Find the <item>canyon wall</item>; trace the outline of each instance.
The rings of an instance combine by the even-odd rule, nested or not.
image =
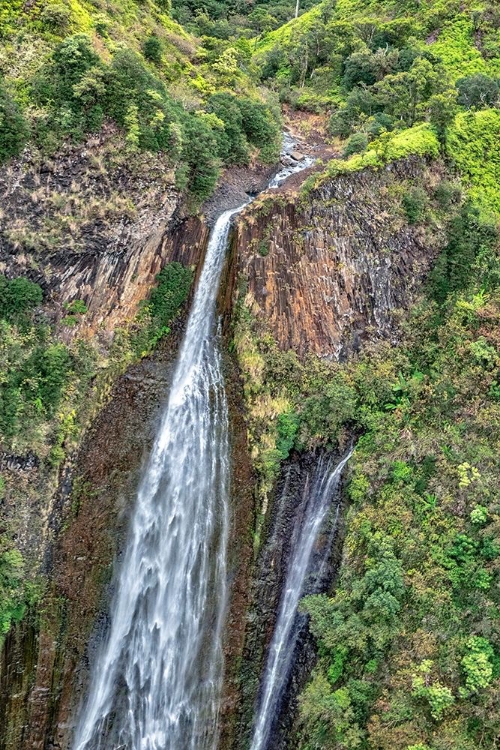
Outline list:
[[[263,322],[282,350],[293,349],[301,357],[309,353],[326,358],[342,358],[355,351],[368,339],[393,338],[397,329],[398,314],[410,307],[443,240],[441,227],[427,228],[409,225],[401,205],[401,198],[408,184],[420,184],[429,191],[441,176],[441,169],[435,165],[431,169],[417,159],[409,159],[377,172],[370,170],[330,179],[311,191],[283,189],[274,194],[266,192],[238,217],[233,260],[233,282],[240,278],[254,315]]]
[[[166,397],[170,369],[182,331],[182,319],[154,356],[135,365],[115,383],[106,406],[80,438],[80,447],[69,454],[56,474],[47,463],[46,456],[0,450],[0,468],[8,489],[0,504],[0,529],[9,533],[24,558],[30,579],[48,583],[43,600],[7,635],[0,664],[0,747],[14,750],[67,746],[69,714],[79,699],[79,683],[87,677],[81,659],[98,612],[123,530],[128,507],[132,504],[143,454],[150,444],[157,415]],[[132,321],[142,300],[146,299],[162,266],[173,260],[200,269],[209,229],[200,218],[182,215],[182,197],[173,185],[173,174],[163,169],[160,158],[149,156],[146,163],[113,152],[108,133],[90,138],[83,148],[69,148],[56,158],[40,164],[28,155],[6,167],[0,178],[2,209],[0,213],[0,271],[10,279],[23,274],[43,286],[44,302],[37,315],[55,325],[60,340],[93,337],[104,368],[115,329]],[[88,308],[75,327],[62,324],[68,302],[81,298]]]
[[[397,344],[399,324],[417,299],[434,259],[446,240],[442,225],[410,225],[402,207],[402,197],[411,185],[420,185],[430,197],[444,174],[441,165],[409,160],[391,165],[382,172],[366,171],[327,180],[318,188],[308,192],[287,188],[263,194],[237,218],[221,307],[236,318],[242,314],[250,328],[254,348],[247,358],[257,368],[259,346],[269,351],[271,338],[283,352],[291,350],[304,360],[311,356],[335,360],[353,356],[366,342],[387,339]],[[295,454],[290,462],[284,464],[270,497],[248,587],[247,610],[240,615],[244,630],[239,679],[232,684],[232,703],[237,709],[227,727],[223,749],[238,750],[248,745],[268,646],[271,638],[287,557],[287,519],[293,517],[297,504],[297,492],[283,492],[286,475],[292,476],[295,487],[301,486],[315,456]],[[288,748],[296,710],[296,696],[314,661],[314,650],[310,638],[302,637],[296,663],[279,716],[273,747]],[[253,395],[246,405],[252,431],[252,420],[262,423],[277,417],[269,411],[269,390],[251,386],[252,376],[242,374]],[[333,549],[334,560],[325,589],[333,585],[341,554],[342,534],[341,528]],[[265,504],[255,496],[255,523]],[[273,532],[282,524],[277,545],[272,543]],[[254,450],[259,450],[258,442],[250,440]],[[287,364],[280,373],[286,379]]]
[[[108,126],[101,134],[89,137],[82,147],[67,147],[61,154],[40,162],[27,152],[21,160],[13,161],[0,176],[1,209],[0,214],[0,272],[11,278],[22,274],[39,283],[45,291],[45,313],[56,323],[65,315],[65,305],[76,299],[84,300],[88,310],[80,325],[66,335],[99,335],[108,339],[116,327],[133,318],[141,301],[147,297],[156,275],[167,262],[175,260],[187,265],[197,265],[207,238],[207,229],[198,218],[185,216],[182,207],[183,197],[175,187],[175,176],[159,155],[129,154],[114,139],[114,127]]]

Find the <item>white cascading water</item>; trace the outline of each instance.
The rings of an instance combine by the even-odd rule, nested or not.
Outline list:
[[[221,634],[226,601],[226,551],[228,532],[228,417],[219,350],[214,339],[215,300],[233,211],[228,211],[219,218],[212,232],[205,261],[158,435],[140,486],[129,539],[117,586],[108,641],[97,663],[91,686],[89,699],[77,728],[75,746],[78,750],[171,750],[213,748],[222,673]]]
[[[320,462],[309,496],[304,515],[296,525],[291,545],[291,557],[286,575],[276,624],[270,645],[263,677],[259,705],[254,727],[250,750],[267,750],[269,746],[271,732],[282,693],[287,684],[294,656],[294,652],[299,630],[296,626],[299,600],[304,594],[305,583],[310,574],[314,548],[328,514],[333,496],[341,478],[342,472],[352,453],[352,448],[345,457],[336,465],[329,463],[324,467]],[[321,569],[316,577],[321,578]]]
[[[214,750],[218,739],[218,712],[223,673],[222,635],[227,597],[226,557],[229,521],[229,467],[228,412],[215,326],[215,304],[232,218],[242,207],[221,214],[213,229],[177,363],[167,404],[149,462],[140,485],[129,537],[116,586],[109,634],[92,673],[88,699],[79,718],[73,745],[74,750]],[[312,162],[303,160],[293,167],[293,173],[307,167]],[[285,152],[294,146],[286,141]]]

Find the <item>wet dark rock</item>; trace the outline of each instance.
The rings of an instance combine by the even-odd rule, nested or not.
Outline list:
[[[237,727],[230,746],[234,750],[247,746],[251,737],[252,727],[256,714],[267,652],[275,626],[286,574],[293,550],[291,543],[294,528],[301,520],[314,474],[322,457],[322,452],[311,452],[304,454],[295,454],[283,465],[263,534],[263,540],[252,575],[250,605],[246,619],[245,644],[242,656],[240,710]],[[307,627],[307,616],[301,615],[295,623],[298,635],[294,653],[294,664],[280,702],[269,745],[274,750],[285,750],[296,713],[298,694],[308,677],[316,658],[316,651]],[[338,564],[343,533],[342,514],[339,509],[343,502],[341,481],[332,496],[329,514],[315,548],[313,570],[322,570],[319,579],[309,578],[304,593],[327,591],[331,587]]]
[[[39,467],[40,461],[38,457],[35,453],[31,452],[21,455],[16,455],[4,452],[0,452],[0,471],[4,470],[22,472],[30,471]]]

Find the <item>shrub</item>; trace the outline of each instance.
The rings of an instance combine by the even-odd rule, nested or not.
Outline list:
[[[353,154],[365,152],[368,144],[368,137],[363,133],[356,133],[351,136],[344,150],[343,155],[345,158]]]
[[[46,6],[41,10],[40,18],[44,26],[53,31],[60,32],[64,32],[68,28],[71,16],[70,10],[65,6],[61,4],[51,4]]]
[[[448,180],[442,180],[437,186],[434,191],[434,197],[441,209],[448,210],[450,206],[459,202],[461,198],[461,191],[459,186]]]
[[[404,209],[409,223],[411,224],[415,224],[424,219],[428,203],[428,198],[426,192],[421,188],[417,187],[413,187],[404,195],[402,200]]]
[[[218,154],[225,163],[235,163],[244,164],[248,163],[248,144],[243,125],[243,116],[238,102],[238,98],[228,93],[215,94],[209,99],[207,107],[208,112],[214,113],[224,124],[224,128],[222,132],[216,134],[218,145]]]
[[[368,51],[364,52],[356,52],[349,56],[344,64],[344,71],[342,83],[346,90],[350,90],[355,86],[361,84],[369,86],[375,83],[379,79],[380,66],[376,55]]]
[[[23,147],[28,137],[29,132],[27,123],[19,107],[0,80],[0,162],[19,154]]]
[[[43,125],[38,134],[44,144],[52,145],[57,140],[53,134],[68,135],[74,140],[80,140],[86,132],[99,129],[103,119],[103,107],[106,89],[105,70],[93,48],[90,38],[82,33],[67,38],[55,48],[50,62],[43,66],[32,82],[32,95],[35,102],[41,105],[48,113]]]
[[[74,97],[73,86],[79,83],[85,73],[100,63],[99,57],[93,49],[91,40],[87,35],[78,34],[68,37],[55,48],[53,55],[55,78],[53,82],[56,96],[61,101],[71,101]]]
[[[0,639],[8,632],[12,621],[21,619],[24,609],[20,596],[22,579],[24,568],[24,562],[21,553],[15,548],[6,548],[5,536],[0,539],[1,546],[0,549]]]
[[[474,271],[477,273],[478,268],[485,268],[481,271],[482,283],[486,290],[490,289],[499,283],[495,269],[496,247],[498,240],[498,231],[495,225],[482,219],[479,210],[467,202],[462,207],[459,214],[451,222],[448,235],[449,239],[447,244],[440,254],[430,275],[430,294],[438,304],[443,304],[449,294],[467,289]]]
[[[71,359],[67,348],[62,344],[52,344],[38,347],[24,365],[22,373],[25,387],[31,391],[31,397],[33,401],[38,400],[48,416],[52,416],[57,410],[70,369]]]
[[[496,212],[500,211],[500,193],[498,189],[500,169],[500,109],[487,109],[459,113],[447,133],[446,144],[448,154],[461,173],[462,179],[468,184],[470,196],[481,205]]]
[[[382,133],[386,131],[390,131],[394,128],[394,123],[393,118],[386,114],[381,112],[382,113],[376,113],[368,124],[367,131],[370,136],[378,136]]]
[[[164,86],[145,66],[139,55],[128,49],[116,52],[107,76],[106,109],[107,113],[116,120],[119,125],[127,130],[129,146],[132,150],[136,148],[153,151],[169,150],[172,142],[172,134],[171,125],[177,121],[182,111],[169,97]]]
[[[217,157],[219,145],[211,128],[201,117],[191,114],[183,123],[183,142],[182,159],[188,165],[187,182],[188,190],[199,203],[212,193],[219,175],[219,161]]]
[[[332,114],[329,121],[328,128],[331,135],[342,138],[346,138],[351,134],[353,123],[355,119],[347,107],[342,107]]]
[[[280,131],[278,123],[272,116],[268,107],[261,103],[249,98],[240,98],[238,102],[242,117],[242,127],[249,142],[253,145],[261,149],[261,158],[267,161],[271,161],[279,155],[279,139]]]
[[[144,57],[148,60],[157,64],[160,64],[162,59],[162,45],[160,40],[154,35],[150,35],[145,41],[143,45],[143,51]]]
[[[83,300],[79,299],[76,299],[66,305],[65,308],[68,313],[73,314],[81,315],[85,314],[88,310],[87,306]]]
[[[151,293],[149,301],[149,305],[151,316],[156,326],[166,326],[178,313],[181,306],[187,298],[191,286],[193,275],[191,270],[178,262],[171,262],[165,266],[156,277],[157,286]]]
[[[164,12],[168,14],[171,12],[171,0],[155,0],[157,6]]]
[[[494,106],[498,101],[500,89],[498,81],[482,73],[478,73],[457,80],[458,100],[459,104],[469,109],[473,108],[480,109]]]
[[[8,282],[4,275],[0,275],[0,317],[11,320],[25,313],[41,304],[43,297],[42,289],[39,285],[23,277],[19,277]]]
[[[287,459],[294,444],[297,435],[300,422],[299,416],[293,412],[279,414],[277,422],[277,432],[278,434],[276,446],[279,456],[281,460]]]
[[[468,639],[466,646],[468,651],[462,660],[462,667],[465,674],[465,681],[467,689],[472,692],[476,692],[482,688],[486,688],[491,682],[493,675],[493,666],[492,661],[494,657],[494,652],[492,647],[488,640],[482,637],[473,636]]]

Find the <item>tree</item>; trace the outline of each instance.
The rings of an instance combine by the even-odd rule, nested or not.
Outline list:
[[[183,128],[183,149],[182,156],[189,169],[187,184],[190,193],[199,201],[206,199],[211,193],[215,186],[219,173],[219,161],[217,157],[218,145],[212,129],[201,117],[193,115],[186,118]]]
[[[478,73],[473,75],[462,78],[457,81],[458,99],[459,104],[469,109],[474,108],[478,109],[492,107],[498,102],[500,89],[498,81],[482,73]]]
[[[222,52],[222,53],[212,65],[213,70],[217,72],[221,79],[228,85],[232,83],[239,72],[236,49],[229,47]]]
[[[9,320],[13,319],[40,305],[42,301],[43,295],[41,287],[37,284],[24,277],[19,277],[9,281],[2,275],[0,275],[0,316]]]
[[[374,85],[378,103],[387,113],[402,120],[411,127],[415,123],[421,105],[431,97],[437,90],[439,86],[439,73],[427,59],[420,57],[415,60],[409,71],[386,76],[383,80]]]
[[[157,64],[160,64],[162,59],[162,45],[160,39],[154,35],[150,35],[145,41],[143,45],[143,53],[146,59]]]
[[[29,132],[27,123],[19,107],[7,90],[4,85],[0,82],[0,162],[13,156],[19,154],[27,139]]]
[[[368,137],[363,133],[354,133],[349,140],[344,150],[343,155],[345,158],[353,154],[360,153],[366,150],[368,143]]]
[[[53,57],[56,79],[55,83],[56,93],[59,99],[66,101],[71,101],[74,95],[73,86],[79,83],[86,72],[100,63],[99,57],[94,50],[90,38],[84,34],[77,34],[66,39],[54,50]]]

